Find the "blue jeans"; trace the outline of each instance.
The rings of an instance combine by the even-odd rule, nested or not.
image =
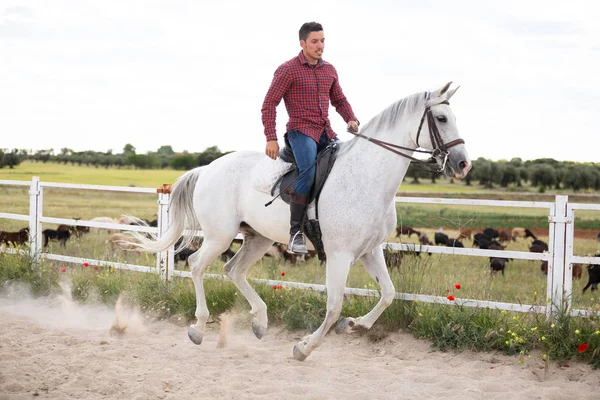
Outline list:
[[[292,148],[296,162],[298,166],[301,175],[295,185],[295,192],[304,195],[309,195],[315,180],[316,168],[314,165],[309,169],[311,165],[316,159],[317,153],[328,145],[329,141],[325,131],[322,132],[318,143],[308,136],[304,135],[298,130],[291,130],[286,133],[289,142]],[[308,169],[307,173],[301,174]]]

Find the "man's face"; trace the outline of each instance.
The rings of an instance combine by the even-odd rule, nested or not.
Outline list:
[[[325,44],[324,43],[325,40],[323,31],[316,32],[310,32],[306,40],[301,40],[300,44],[303,50],[305,56],[310,63],[313,64],[317,62],[321,59],[324,49]]]

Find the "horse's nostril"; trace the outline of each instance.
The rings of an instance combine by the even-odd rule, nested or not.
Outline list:
[[[461,170],[463,170],[468,167],[468,163],[465,161],[460,161],[458,165]]]

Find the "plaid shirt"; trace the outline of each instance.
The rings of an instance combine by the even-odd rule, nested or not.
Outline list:
[[[337,136],[332,130],[328,116],[329,102],[334,106],[345,122],[357,120],[339,84],[337,72],[331,64],[320,59],[316,66],[310,65],[301,51],[298,56],[284,63],[276,70],[273,80],[265,98],[262,108],[262,120],[267,141],[277,140],[276,127],[276,108],[283,97],[289,117],[286,127],[287,131],[298,130],[318,142],[322,132],[326,131],[328,139],[332,139]]]

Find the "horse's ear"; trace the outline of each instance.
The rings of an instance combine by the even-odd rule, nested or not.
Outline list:
[[[451,81],[447,83],[439,90],[438,95],[439,96],[440,96],[447,92],[450,87],[452,83],[452,81]]]
[[[449,100],[455,93],[460,87],[461,86],[459,86],[454,89],[448,91],[446,97],[447,100]]]
[[[452,81],[446,84],[441,88],[437,90],[432,91],[429,96],[428,99],[431,100],[438,98],[442,96],[447,92],[449,88],[452,83]]]

